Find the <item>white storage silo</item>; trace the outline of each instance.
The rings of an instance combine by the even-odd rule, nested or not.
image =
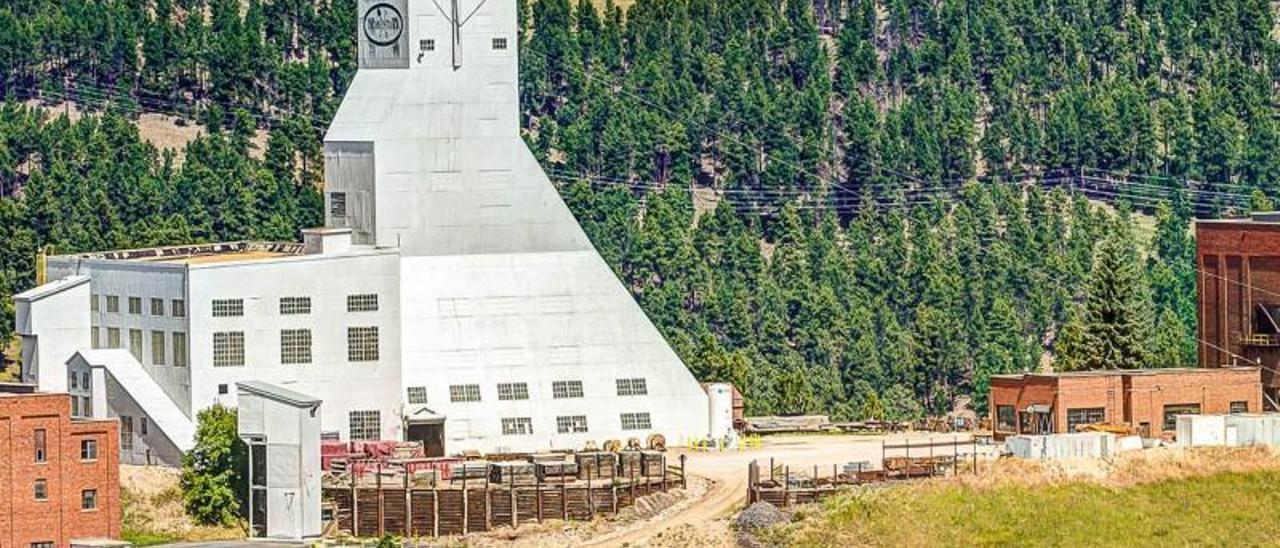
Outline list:
[[[713,383],[707,385],[709,412],[709,432],[708,437],[713,440],[723,440],[734,436],[733,425],[733,389],[731,385],[726,383]]]

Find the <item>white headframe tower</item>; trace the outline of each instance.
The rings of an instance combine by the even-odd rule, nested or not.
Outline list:
[[[428,395],[420,410],[407,403],[406,428],[411,437],[419,420],[453,450],[479,445],[486,449],[530,449],[572,446],[587,439],[625,438],[659,431],[671,438],[707,435],[706,394],[591,244],[519,134],[518,45],[516,0],[359,0],[359,69],[325,138],[326,226],[352,229],[354,243],[399,248],[402,383]]]

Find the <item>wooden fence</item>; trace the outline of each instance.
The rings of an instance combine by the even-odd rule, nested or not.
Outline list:
[[[881,442],[881,465],[875,468],[869,461],[853,462],[830,466],[830,475],[824,475],[827,469],[817,466],[793,469],[788,465],[778,465],[770,458],[767,473],[762,474],[760,461],[754,460],[748,464],[748,504],[763,501],[781,507],[818,501],[837,492],[842,487],[959,473],[960,465],[971,459],[975,472],[977,468],[978,447],[976,439],[963,441],[953,438],[946,441],[929,440],[925,441]]]
[[[589,520],[600,514],[614,514],[642,497],[674,487],[686,487],[683,455],[678,466],[667,466],[664,455],[660,467],[618,466],[608,474],[587,473],[585,479],[549,480],[540,477],[528,484],[490,482],[487,477],[469,480],[465,473],[459,479],[424,488],[411,485],[406,474],[402,482],[363,484],[353,476],[349,486],[327,486],[322,489],[322,496],[332,524],[327,534],[341,533],[358,537],[378,537],[388,534],[415,537],[452,535],[491,530],[503,526],[516,527],[523,523],[536,523],[549,519],[572,520]]]

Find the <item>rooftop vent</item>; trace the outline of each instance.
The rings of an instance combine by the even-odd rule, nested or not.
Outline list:
[[[352,246],[352,232],[350,228],[312,228],[302,230],[304,242],[305,254],[309,255],[318,254],[333,254],[347,252]]]

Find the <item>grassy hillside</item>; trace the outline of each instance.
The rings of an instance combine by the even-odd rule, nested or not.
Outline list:
[[[1280,534],[1280,492],[1274,488],[1280,478],[1272,457],[1271,468],[1224,472],[1125,486],[1078,481],[1061,484],[1020,485],[1007,484],[992,488],[970,485],[924,485],[853,493],[831,500],[768,538],[783,545],[844,547],[851,546],[1248,546],[1273,545]]]

